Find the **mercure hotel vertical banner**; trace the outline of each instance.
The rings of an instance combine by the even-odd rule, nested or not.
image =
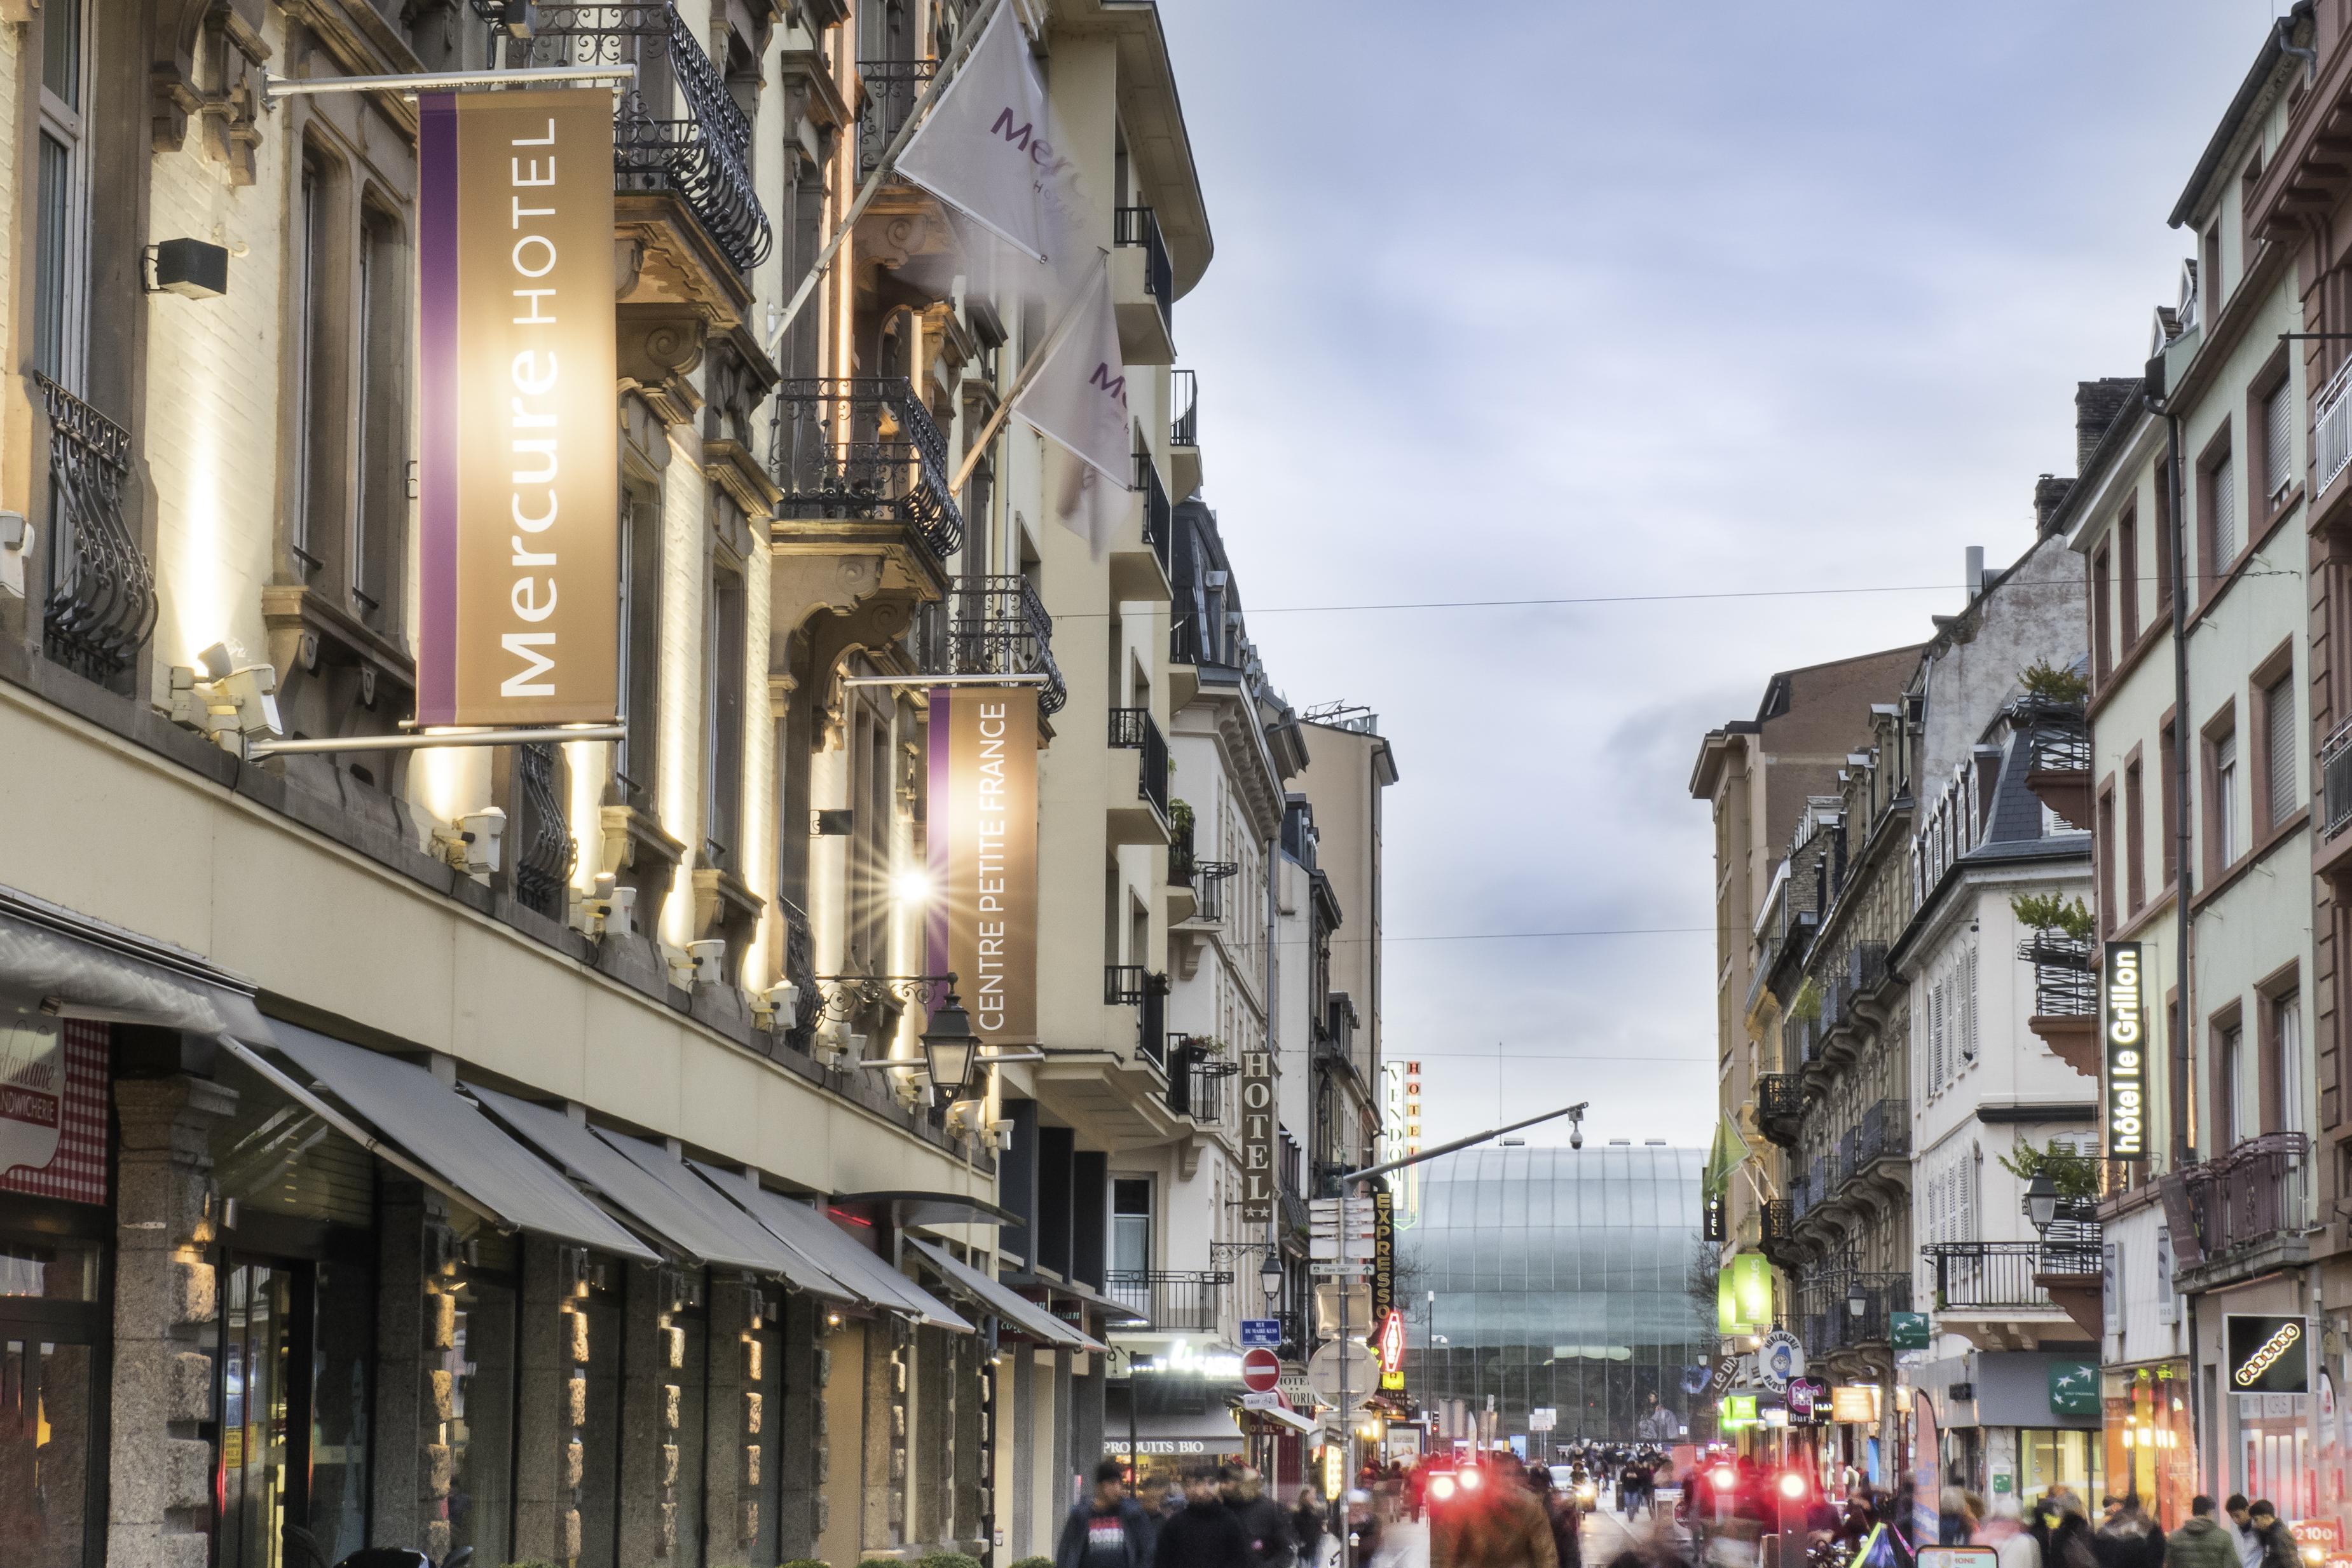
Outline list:
[[[932,973],[950,973],[982,1045],[1036,1043],[1037,760],[1039,725],[1036,690],[1025,687],[933,687],[929,700],[928,855],[934,890],[928,933]]]
[[[613,721],[617,712],[617,490],[613,99],[604,89],[543,89],[424,95],[420,101],[419,298],[422,395],[419,723],[517,725]]]

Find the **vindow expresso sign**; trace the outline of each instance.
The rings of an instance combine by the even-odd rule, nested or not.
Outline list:
[[[2147,979],[2142,943],[2114,941],[2105,944],[2102,966],[2100,1016],[2104,1059],[2102,1114],[2105,1154],[2110,1159],[2137,1161],[2146,1159]]]

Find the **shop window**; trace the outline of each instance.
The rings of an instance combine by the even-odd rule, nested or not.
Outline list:
[[[623,1489],[621,1469],[622,1281],[632,1271],[616,1267],[596,1272],[586,1293],[571,1302],[565,1328],[576,1351],[585,1349],[585,1362],[572,1368],[569,1407],[585,1416],[579,1427],[559,1427],[559,1475],[571,1480],[571,1505],[579,1511],[581,1549],[576,1568],[618,1568],[618,1506]]]
[[[373,1355],[373,1272],[360,1262],[247,1257],[232,1252],[218,1278],[220,1313],[213,1327],[218,1431],[215,1563],[221,1568],[281,1568],[290,1544],[335,1563],[367,1544],[371,1373]]]
[[[485,1233],[473,1239],[480,1260],[443,1287],[455,1299],[454,1334],[440,1358],[451,1387],[448,1416],[438,1424],[437,1442],[446,1447],[450,1458],[450,1488],[439,1505],[446,1541],[427,1544],[438,1562],[460,1548],[471,1548],[475,1563],[495,1564],[511,1561],[518,1300],[512,1270],[516,1244],[509,1239]]]
[[[106,1497],[103,1456],[97,1449],[108,1326],[100,1301],[101,1249],[97,1242],[47,1238],[0,1241],[0,1561],[15,1568],[84,1568],[103,1557]],[[13,1199],[11,1218],[27,1220],[64,1213],[68,1206]]]

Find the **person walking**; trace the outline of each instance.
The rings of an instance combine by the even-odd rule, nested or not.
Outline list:
[[[2252,1524],[2249,1500],[2242,1494],[2232,1493],[2222,1506],[2229,1520],[2232,1540],[2240,1557],[2242,1568],[2261,1568],[2264,1549],[2263,1542]]]
[[[2190,1518],[2166,1538],[2165,1568],[2241,1568],[2242,1560],[2232,1531],[2215,1518],[2215,1502],[2209,1495],[2200,1494],[2191,1499]]]
[[[1262,1473],[1246,1465],[1227,1465],[1221,1473],[1220,1487],[1223,1498],[1248,1539],[1257,1568],[1289,1568],[1294,1560],[1288,1520],[1279,1504],[1265,1493]]]
[[[1559,1568],[1550,1525],[1534,1494],[1504,1465],[1491,1465],[1486,1483],[1457,1493],[1455,1505],[1431,1511],[1429,1568]]]
[[[2249,1523],[2263,1550],[2262,1568],[2300,1568],[2301,1559],[2299,1549],[2288,1526],[2279,1519],[2275,1506],[2269,1500],[2257,1500],[2249,1505]]]
[[[1061,1532],[1055,1558],[1055,1568],[1151,1568],[1154,1556],[1154,1530],[1143,1505],[1125,1494],[1126,1468],[1117,1459],[1104,1459],[1097,1468],[1092,1495],[1074,1506]]]
[[[1250,1537],[1222,1494],[1219,1470],[1201,1464],[1186,1470],[1183,1479],[1185,1506],[1168,1519],[1159,1531],[1154,1557],[1148,1568],[1256,1568],[1257,1557]]]
[[[1298,1568],[1321,1568],[1320,1544],[1325,1534],[1326,1505],[1312,1487],[1302,1486],[1297,1494],[1296,1504],[1288,1518]]]

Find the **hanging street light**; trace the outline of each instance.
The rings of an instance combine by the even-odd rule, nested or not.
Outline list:
[[[942,1004],[931,1013],[929,1024],[920,1040],[935,1104],[943,1105],[975,1096],[971,1081],[981,1075],[978,1055],[980,1041],[972,1031],[970,1019],[953,988],[953,976],[950,976],[950,989]]]

